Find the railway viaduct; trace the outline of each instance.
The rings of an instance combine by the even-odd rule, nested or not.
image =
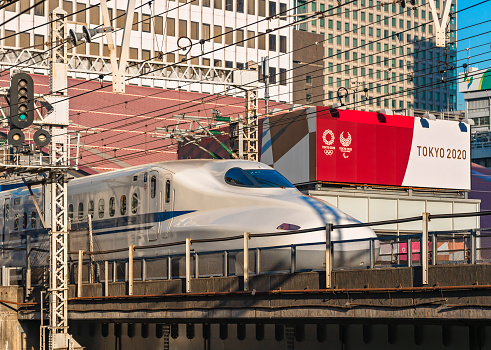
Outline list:
[[[422,286],[420,267],[407,267],[352,270],[338,270],[333,272],[333,288],[325,290],[325,273],[313,272],[257,275],[250,278],[248,291],[243,291],[243,277],[215,277],[191,279],[191,291],[187,293],[184,279],[134,281],[133,295],[128,295],[128,282],[109,283],[106,294],[102,283],[83,284],[80,297],[77,296],[78,285],[70,285],[69,313],[71,332],[87,349],[139,349],[147,344],[149,349],[226,349],[230,348],[247,349],[263,346],[269,349],[311,349],[432,348],[491,349],[491,265],[484,264],[430,265],[428,285]],[[0,287],[1,311],[0,341],[3,349],[38,349],[41,314],[41,292],[35,288],[29,301],[25,303],[23,286]]]

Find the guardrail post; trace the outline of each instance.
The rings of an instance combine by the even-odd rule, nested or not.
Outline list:
[[[369,252],[370,256],[370,267],[368,268],[373,269],[375,266],[375,241],[372,239],[371,238],[369,242],[370,246]]]
[[[423,230],[420,245],[420,251],[422,270],[422,284],[424,285],[428,284],[428,271],[429,267],[428,264],[428,230],[429,216],[430,214],[425,212],[422,216],[423,218]]]
[[[191,291],[191,252],[190,254],[191,248],[191,238],[186,238],[185,262],[185,269],[186,277],[185,275],[186,281],[186,293],[190,293]]]
[[[295,273],[296,267],[296,246],[292,245],[291,246],[291,268],[290,272],[293,273]]]
[[[194,273],[195,278],[199,278],[199,256],[197,252],[195,252],[194,255],[195,261],[194,259],[195,263],[195,275]]]
[[[224,251],[223,256],[223,273],[224,277],[227,277],[228,275],[228,252],[226,251]]]
[[[475,264],[476,263],[477,251],[476,242],[477,244],[476,237],[476,230],[472,229],[470,232],[470,262],[471,264]]]
[[[249,289],[249,261],[248,246],[248,242],[250,238],[250,233],[246,232],[244,233],[243,246],[244,244],[243,251],[243,273],[244,291],[248,291]]]
[[[406,239],[407,243],[407,265],[408,267],[412,267],[412,238],[410,237]]]
[[[437,247],[437,234],[438,233],[434,232],[432,234],[432,265],[437,265],[438,258]]]
[[[2,286],[9,286],[9,284],[8,271],[6,266],[2,266],[1,268],[2,274],[2,279],[1,277],[2,282]]]
[[[25,297],[29,296],[31,292],[31,241],[31,237],[30,235],[26,235],[26,276],[25,293]]]
[[[146,259],[142,259],[142,281],[146,281],[147,270]]]
[[[168,280],[171,280],[172,278],[172,259],[170,255],[167,257],[167,261],[168,265],[167,264],[168,270]]]
[[[259,275],[261,270],[260,268],[261,266],[261,253],[259,248],[256,248],[256,275]]]
[[[332,223],[327,223],[326,226],[326,262],[325,260],[326,266],[326,289],[332,288],[332,271],[333,267],[332,250],[331,236],[333,228],[333,227]]]
[[[105,296],[109,296],[108,286],[109,284],[109,263],[107,260],[103,263],[105,263],[104,280],[104,294]]]
[[[134,250],[134,245],[130,245],[129,247],[129,251],[128,270],[128,295],[133,295],[133,291],[134,273],[134,266],[133,262]]]
[[[82,290],[83,278],[82,280],[83,274],[83,250],[79,250],[78,257],[78,267],[77,286],[77,297],[82,297]]]

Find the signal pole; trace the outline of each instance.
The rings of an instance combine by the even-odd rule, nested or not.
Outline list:
[[[74,341],[68,333],[68,312],[67,308],[68,290],[68,229],[67,196],[67,173],[69,165],[69,149],[70,145],[68,130],[69,121],[68,114],[69,106],[67,90],[67,37],[66,18],[67,12],[60,8],[56,8],[50,14],[50,40],[51,48],[49,78],[50,84],[50,96],[46,96],[47,101],[55,99],[54,111],[48,121],[50,127],[52,138],[49,155],[49,162],[52,167],[49,173],[48,183],[45,189],[45,201],[48,205],[46,215],[49,220],[50,229],[49,294],[49,350],[62,349],[77,349],[82,347]]]

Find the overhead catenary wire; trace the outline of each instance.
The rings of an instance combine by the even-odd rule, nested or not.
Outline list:
[[[454,77],[456,78],[448,79],[445,83],[439,82],[430,84],[426,84],[425,86],[408,89],[404,92],[411,91],[417,91],[423,89],[427,89],[423,91],[428,91],[433,89],[431,87],[436,85],[443,84],[447,84],[458,80],[458,77]],[[137,157],[141,156],[141,151],[137,151],[135,152],[131,152],[128,154],[118,157],[119,160],[128,160]],[[389,93],[385,95],[379,96],[378,98],[388,97],[401,93],[397,92],[395,93]],[[284,124],[290,124],[296,121],[290,120],[285,120],[281,122]],[[158,150],[162,148],[161,146],[158,146],[154,148],[147,149],[147,151],[154,150]],[[93,164],[100,163],[100,161],[90,162],[84,165],[89,166]],[[491,59],[488,59],[477,62],[473,64],[486,62],[491,60]],[[348,103],[345,107],[348,107],[353,104]],[[288,111],[285,108],[284,112]],[[149,141],[150,143],[155,141]],[[168,145],[171,146],[176,146],[174,145]],[[277,113],[281,113],[281,111]]]

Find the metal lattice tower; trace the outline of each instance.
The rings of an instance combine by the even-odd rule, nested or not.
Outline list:
[[[244,152],[244,159],[249,160],[258,161],[258,115],[257,117],[258,105],[257,92],[253,90],[246,90],[246,113],[245,122],[243,126],[244,138],[245,143]]]
[[[57,99],[57,103],[53,105],[55,110],[54,117],[49,123],[52,137],[50,148],[50,165],[54,168],[50,170],[48,186],[46,188],[46,202],[51,203],[50,212],[51,229],[50,234],[50,281],[49,290],[50,294],[49,309],[50,313],[49,332],[49,349],[56,349],[67,348],[68,344],[75,345],[68,332],[68,313],[67,309],[68,289],[68,239],[67,186],[67,169],[69,165],[69,141],[68,126],[69,122],[68,114],[67,75],[67,44],[66,11],[60,8],[55,8],[50,15],[50,43],[51,47],[50,60],[50,97]]]

